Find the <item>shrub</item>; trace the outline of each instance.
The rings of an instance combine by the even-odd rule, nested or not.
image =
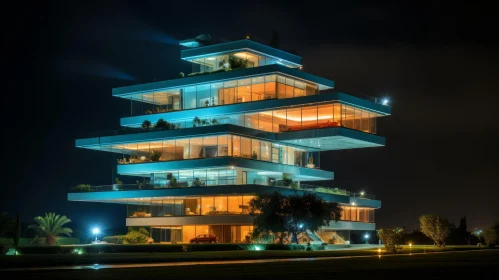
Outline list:
[[[383,229],[378,229],[377,234],[380,239],[388,252],[395,253],[397,253],[397,251],[403,249],[400,245],[402,241],[403,230],[399,228],[395,228],[391,229],[390,228],[387,228]]]
[[[140,228],[139,228],[138,232],[144,235],[149,236],[149,233],[146,228],[142,227]]]
[[[90,192],[94,191],[92,190],[90,185],[88,184],[80,184],[72,188],[72,191],[75,192]]]
[[[167,130],[171,128],[171,127],[170,123],[166,121],[163,119],[159,119],[155,125],[155,128],[161,129],[165,129]]]
[[[104,241],[108,243],[119,244],[123,244],[124,238],[125,240],[125,235],[118,235],[116,236],[107,236],[103,238],[103,242]]]
[[[283,174],[282,177],[282,182],[284,186],[290,186],[292,183],[293,182],[291,178],[289,177],[288,176],[288,175]]]
[[[0,238],[0,245],[13,245],[14,243],[13,244],[13,239],[11,238]]]
[[[151,122],[148,120],[144,120],[141,127],[144,129],[149,129],[151,126]]]
[[[495,247],[496,243],[497,243],[498,235],[497,231],[493,228],[490,228],[483,231],[483,237],[485,241],[486,244],[490,247]]]
[[[138,231],[131,231],[124,236],[124,241],[129,244],[134,244],[147,243],[149,236],[145,235],[142,233]]]
[[[161,156],[161,152],[157,151],[152,151],[151,154],[150,158],[152,162],[153,161],[159,161]]]
[[[57,245],[71,245],[80,244],[80,239],[78,238],[59,237],[58,238],[57,236],[55,243]]]

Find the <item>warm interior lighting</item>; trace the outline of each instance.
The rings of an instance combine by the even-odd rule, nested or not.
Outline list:
[[[241,53],[235,53],[234,56],[236,56],[240,58],[246,59],[250,59],[252,57],[249,53],[243,52],[239,52]]]

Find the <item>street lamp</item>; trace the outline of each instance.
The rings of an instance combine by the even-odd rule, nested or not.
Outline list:
[[[381,104],[387,106],[389,102],[389,99],[388,98],[384,98],[381,103],[383,103]]]
[[[412,243],[409,243],[410,251],[410,256],[412,253]]]
[[[92,234],[96,235],[95,236],[95,242],[99,241],[98,240],[98,237],[97,239],[99,232],[100,234],[100,229],[96,227],[97,228],[93,228],[92,230]]]
[[[366,244],[368,244],[368,242],[370,235],[366,233],[364,236]]]

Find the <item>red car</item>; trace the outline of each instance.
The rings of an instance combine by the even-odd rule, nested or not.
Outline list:
[[[217,243],[218,239],[215,236],[207,234],[201,234],[203,235],[199,235],[196,237],[191,239],[190,242],[191,243]]]

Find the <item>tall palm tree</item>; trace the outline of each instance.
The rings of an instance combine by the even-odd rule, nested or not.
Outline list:
[[[62,227],[65,224],[72,221],[65,216],[56,215],[55,213],[45,213],[45,217],[40,216],[33,218],[37,224],[30,225],[28,228],[34,229],[38,232],[46,235],[46,245],[53,245],[55,242],[57,234],[63,234],[71,236],[72,231],[70,228]]]

